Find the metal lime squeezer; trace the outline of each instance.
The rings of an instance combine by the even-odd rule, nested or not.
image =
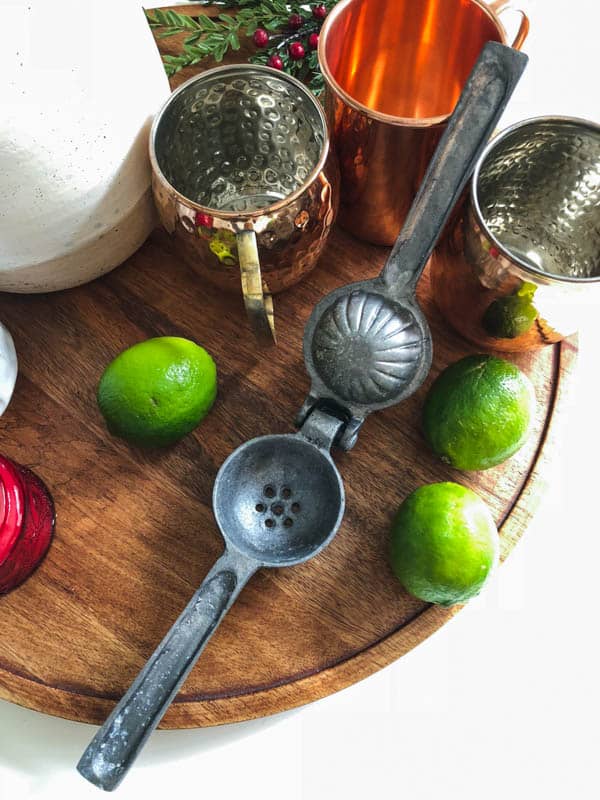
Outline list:
[[[427,322],[415,298],[416,284],[453,207],[527,63],[527,56],[497,43],[488,43],[478,59],[442,138],[394,248],[378,278],[341,287],[324,298],[313,311],[304,334],[304,359],[313,385],[298,418],[299,431],[295,434],[262,436],[245,443],[229,456],[217,474],[213,494],[214,515],[227,547],[179,617],[85,751],[77,767],[84,777],[105,791],[116,788],[163,715],[206,644],[248,580],[259,568],[297,565],[315,556],[331,542],[342,520],[345,504],[343,482],[329,452],[333,444],[347,451],[355,444],[361,424],[371,412],[397,404],[418,390],[431,366],[432,342]]]

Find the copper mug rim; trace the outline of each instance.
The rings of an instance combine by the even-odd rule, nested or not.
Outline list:
[[[429,128],[445,124],[451,115],[451,113],[429,118],[407,117],[402,117],[377,111],[359,102],[344,90],[335,79],[329,67],[326,55],[326,43],[332,27],[337,19],[355,0],[341,0],[329,13],[320,32],[318,47],[318,57],[321,71],[325,80],[336,94],[346,103],[355,110],[374,120],[400,127],[405,126],[415,128]],[[498,29],[502,44],[507,44],[507,33],[497,13],[492,7],[481,0],[470,0],[473,4],[480,8],[492,21]],[[492,5],[499,10],[503,10],[509,0],[498,0]]]
[[[167,98],[154,117],[149,136],[149,152],[152,169],[163,185],[183,202],[198,211],[210,215],[217,215],[224,220],[256,219],[284,208],[298,198],[318,177],[324,168],[330,151],[330,138],[328,125],[321,104],[302,82],[282,71],[267,66],[241,63],[222,66],[203,71],[184,82]],[[318,162],[301,185],[288,195],[272,204],[256,210],[240,212],[232,211],[223,211],[217,208],[201,205],[177,190],[166,177],[161,169],[156,156],[155,144],[158,129],[164,113],[178,95],[184,92],[190,85],[221,72],[241,72],[249,70],[262,72],[267,76],[272,75],[295,86],[316,108],[323,130],[323,144]]]
[[[494,247],[507,259],[527,273],[550,282],[581,285],[592,284],[600,282],[600,275],[588,277],[578,277],[547,272],[537,268],[520,258],[502,243],[489,228],[481,210],[477,189],[481,170],[490,153],[503,141],[515,131],[530,125],[545,122],[565,122],[588,128],[600,134],[600,124],[580,117],[553,115],[546,115],[527,118],[508,127],[492,138],[478,160],[471,180],[470,191],[470,206],[478,226]]]

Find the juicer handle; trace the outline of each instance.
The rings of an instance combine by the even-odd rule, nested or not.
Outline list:
[[[83,754],[77,766],[81,775],[99,788],[110,792],[117,787],[133,763],[149,736],[158,725],[181,685],[191,670],[210,638],[249,579],[261,565],[239,554],[226,550],[213,567],[178,619],[158,646],[132,684],[95,736]]]
[[[469,77],[428,168],[420,188],[380,278],[390,296],[404,296],[412,293],[449,216],[491,135],[528,61],[527,56],[511,48],[495,42],[488,42],[484,47]]]

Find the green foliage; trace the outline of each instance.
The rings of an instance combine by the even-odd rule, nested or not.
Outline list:
[[[240,50],[242,38],[252,37],[257,28],[263,28],[270,33],[269,46],[250,55],[251,63],[266,64],[272,55],[277,54],[282,58],[285,71],[303,81],[318,95],[323,91],[323,80],[320,71],[316,52],[308,48],[307,40],[311,33],[319,32],[322,23],[312,17],[311,8],[319,2],[309,4],[279,0],[206,0],[204,5],[223,9],[215,18],[204,14],[192,17],[172,11],[155,10],[145,14],[152,29],[160,29],[157,35],[159,39],[185,34],[181,55],[163,55],[163,61],[166,72],[170,76],[186,67],[195,65],[208,57],[220,63],[228,52]],[[305,45],[306,56],[298,61],[291,60],[288,53],[289,44],[298,40]],[[288,27],[289,16],[294,13],[302,15],[304,22],[300,29],[291,32]],[[328,12],[336,4],[337,0],[323,0]],[[234,13],[224,13],[229,9]]]

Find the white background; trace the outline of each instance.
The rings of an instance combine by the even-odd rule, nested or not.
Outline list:
[[[597,384],[600,325],[582,331],[578,377],[573,388],[561,446],[554,461],[551,487],[533,524],[485,593],[435,635],[399,661],[356,686],[303,709],[260,721],[216,729],[155,733],[132,772],[118,791],[118,798],[164,798],[186,790],[192,796],[259,797],[263,800],[348,800],[391,796],[415,800],[498,800],[506,798],[573,798],[584,800],[600,798],[598,720],[600,716],[598,627],[597,620],[600,560],[600,525],[598,517],[598,445]],[[600,17],[596,0],[528,0],[532,31],[525,49],[532,59],[503,122],[507,124],[537,114],[567,114],[600,119],[598,44]],[[64,721],[0,702],[0,798],[89,798],[101,796],[76,773],[75,764],[96,728]]]

